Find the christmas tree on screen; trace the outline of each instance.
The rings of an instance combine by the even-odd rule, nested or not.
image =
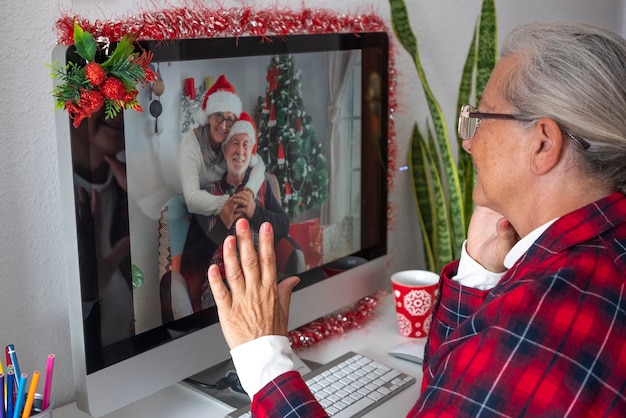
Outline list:
[[[293,56],[288,53],[271,57],[266,77],[268,84],[265,95],[258,98],[257,112],[260,116],[258,126],[259,142],[258,153],[265,162],[268,170],[276,175],[281,189],[282,205],[291,219],[304,211],[320,207],[328,198],[328,171],[323,146],[315,137],[315,133],[311,118],[306,112],[302,98],[300,70],[295,70]]]

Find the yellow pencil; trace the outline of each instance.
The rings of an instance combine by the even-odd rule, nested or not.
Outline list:
[[[35,370],[32,375],[31,382],[28,393],[25,405],[21,417],[24,418],[28,418],[30,415],[34,399],[35,394],[37,387],[40,375],[40,371]]]

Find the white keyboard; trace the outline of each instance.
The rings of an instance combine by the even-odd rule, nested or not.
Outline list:
[[[342,356],[324,365],[303,377],[312,392],[329,416],[337,418],[360,417],[416,382],[415,378],[390,367],[353,352],[348,352]],[[249,405],[226,416],[232,418],[251,418]]]

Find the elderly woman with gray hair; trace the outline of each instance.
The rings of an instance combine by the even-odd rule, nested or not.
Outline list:
[[[440,292],[426,349],[422,393],[408,417],[439,416],[467,417],[488,416],[618,417],[626,411],[626,140],[626,41],[614,34],[586,24],[567,22],[536,22],[515,29],[504,42],[501,55],[477,107],[463,106],[458,126],[464,149],[471,154],[478,175],[473,195],[476,204],[461,258],[445,267],[441,273]],[[285,336],[290,295],[297,277],[273,286],[271,226],[261,225],[259,254],[256,258],[247,222],[237,221],[237,245],[232,237],[225,239],[224,252],[229,290],[215,265],[209,269],[209,282],[214,293],[222,327],[244,388],[252,398],[252,416],[273,417],[300,416],[315,417],[327,416],[288,359],[291,351]],[[236,255],[236,245],[246,262],[240,265]]]

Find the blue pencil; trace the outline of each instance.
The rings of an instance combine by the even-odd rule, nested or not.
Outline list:
[[[7,412],[6,416],[9,418],[12,418],[14,407],[14,394],[15,376],[12,367],[9,367],[7,373],[6,388],[7,408]]]
[[[10,359],[14,369],[16,380],[16,382],[19,386],[19,381],[18,377],[21,376],[19,365],[17,357],[15,348],[13,344],[9,344],[8,346],[7,344],[7,351],[10,357]]]
[[[12,418],[19,418],[21,413],[21,409],[23,408],[25,399],[24,393],[25,391],[27,376],[25,373],[22,373],[19,378],[18,390],[14,408],[13,416]],[[11,418],[10,415],[8,418]]]

